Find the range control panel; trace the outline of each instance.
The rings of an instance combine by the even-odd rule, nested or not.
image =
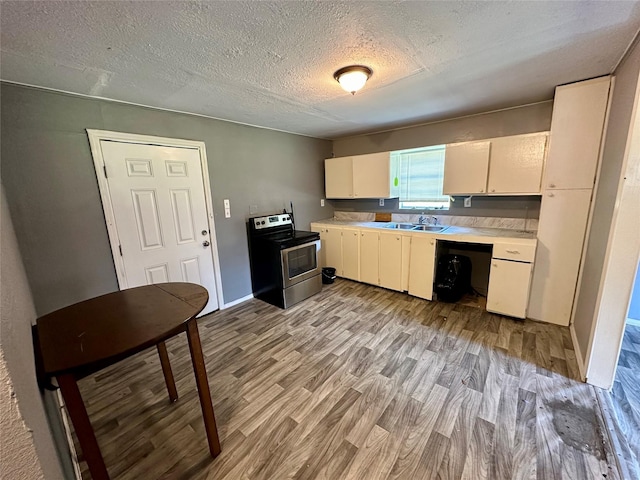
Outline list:
[[[279,214],[275,215],[260,217],[256,217],[251,219],[252,224],[255,230],[282,226],[287,225],[291,225],[292,223],[290,214]]]

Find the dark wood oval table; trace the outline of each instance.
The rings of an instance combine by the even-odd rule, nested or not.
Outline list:
[[[175,402],[178,397],[164,340],[186,331],[211,456],[216,457],[221,451],[196,319],[207,303],[209,298],[207,290],[199,285],[188,283],[166,283],[133,288],[104,295],[66,307],[38,318],[34,331],[34,341],[38,373],[41,382],[50,383],[50,378],[56,378],[93,480],[109,479],[108,473],[77,385],[77,380],[152,346],[157,347],[170,399]]]

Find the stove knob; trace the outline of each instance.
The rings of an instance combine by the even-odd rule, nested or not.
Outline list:
[[[264,225],[265,223],[265,221],[262,221],[261,224]]]

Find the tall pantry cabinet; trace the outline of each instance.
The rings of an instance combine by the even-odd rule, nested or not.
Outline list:
[[[556,88],[547,158],[542,188],[542,199],[538,230],[538,243],[528,311],[528,318],[566,326],[570,323],[588,224],[610,91],[611,77],[607,76]]]

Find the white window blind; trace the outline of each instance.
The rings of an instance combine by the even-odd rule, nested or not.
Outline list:
[[[449,196],[443,194],[443,183],[445,152],[445,145],[392,152],[398,162],[401,208],[449,208]]]

